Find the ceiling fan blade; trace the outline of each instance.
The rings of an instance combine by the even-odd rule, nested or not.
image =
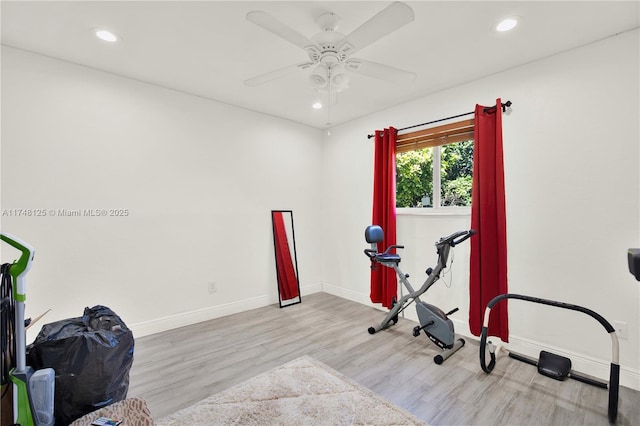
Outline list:
[[[246,18],[249,21],[278,36],[295,45],[305,49],[311,46],[316,46],[316,44],[303,35],[278,20],[268,13],[261,11],[254,11],[247,13]]]
[[[412,82],[416,79],[416,73],[411,72],[374,62],[353,58],[347,61],[346,64],[348,70],[367,76],[400,84],[408,84]]]
[[[342,52],[350,55],[398,29],[414,20],[415,16],[413,10],[407,5],[401,2],[395,1],[352,32],[343,39],[338,50]]]
[[[305,62],[305,63],[290,65],[286,67],[278,69],[244,81],[244,84],[250,87],[254,87],[279,78],[283,77],[296,71],[299,69],[306,69],[312,66],[314,64],[311,62]]]

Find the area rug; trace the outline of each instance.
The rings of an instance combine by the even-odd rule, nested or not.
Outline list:
[[[157,421],[157,426],[198,425],[374,425],[425,425],[422,421],[324,364],[308,356],[304,356],[259,375]]]

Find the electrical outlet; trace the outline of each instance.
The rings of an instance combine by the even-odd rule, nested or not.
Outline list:
[[[217,290],[217,286],[215,281],[212,281],[208,283],[208,289],[209,293],[215,293]]]
[[[628,337],[628,326],[626,322],[620,321],[613,321],[613,325],[617,334],[620,339],[622,339],[626,340]]]

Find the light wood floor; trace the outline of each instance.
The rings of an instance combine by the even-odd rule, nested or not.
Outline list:
[[[606,425],[608,392],[573,380],[561,382],[539,375],[535,367],[507,358],[499,358],[496,368],[489,376],[482,372],[478,360],[478,345],[471,341],[442,365],[436,365],[432,360],[439,350],[423,335],[412,337],[413,321],[402,320],[392,328],[373,335],[367,333],[368,326],[378,324],[384,315],[381,311],[325,293],[317,293],[303,298],[302,303],[282,309],[274,305],[137,339],[128,397],[141,396],[146,399],[155,418],[159,418],[300,356],[310,355],[353,379],[432,425]],[[618,420],[619,425],[640,425],[640,392],[621,387]]]

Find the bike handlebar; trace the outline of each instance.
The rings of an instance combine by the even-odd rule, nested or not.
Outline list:
[[[467,231],[459,231],[452,234],[446,237],[441,238],[438,244],[449,244],[452,248],[459,244],[466,240],[476,233],[476,230],[471,229]]]
[[[456,232],[446,237],[442,237],[436,245],[441,246],[439,245],[447,244],[453,247],[463,242],[475,234],[476,234],[476,231],[472,229],[469,230]],[[365,255],[371,259],[374,259],[379,253],[376,249],[365,249],[364,251]],[[389,253],[391,249],[397,248],[398,249],[402,249],[405,247],[402,245],[391,245],[386,249],[384,253]]]
[[[371,259],[373,259],[379,254],[380,254],[377,250],[373,249],[365,249],[364,251],[365,255]],[[392,245],[387,248],[383,254],[389,254],[392,249],[404,249],[404,245]]]
[[[372,259],[373,259],[377,253],[377,251],[372,249],[365,249],[364,252],[366,256]]]

